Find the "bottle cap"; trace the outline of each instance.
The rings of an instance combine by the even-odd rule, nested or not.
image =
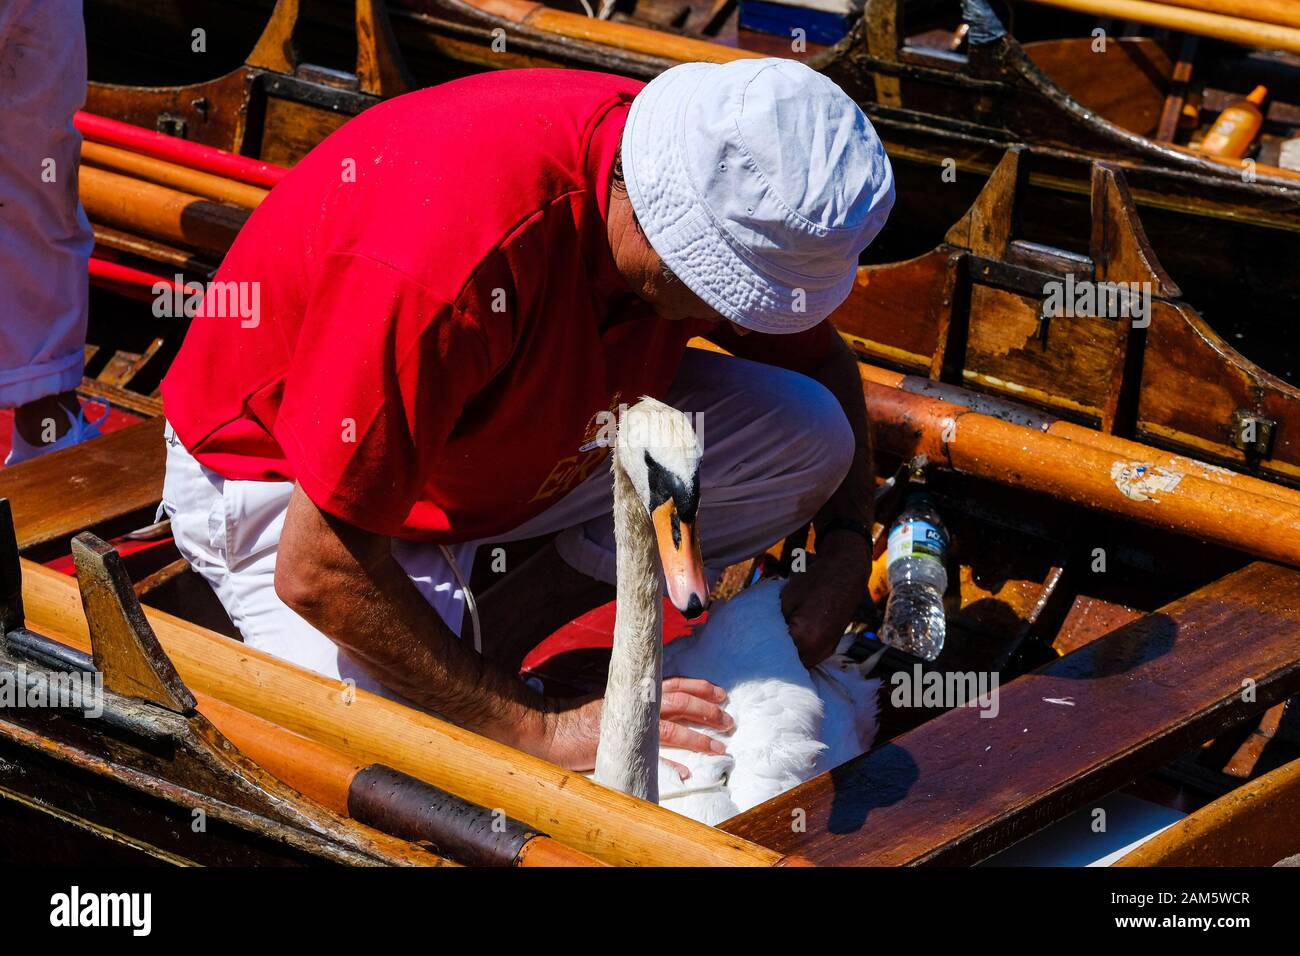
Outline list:
[[[1257,85],[1247,97],[1248,100],[1256,105],[1261,105],[1268,94],[1267,86],[1261,85]]]

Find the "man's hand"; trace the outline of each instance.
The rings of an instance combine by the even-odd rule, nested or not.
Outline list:
[[[734,728],[734,722],[721,706],[726,700],[725,691],[707,681],[681,677],[669,677],[663,681],[659,744],[702,753],[725,754],[724,744],[686,725],[704,726],[727,732]],[[588,772],[594,768],[604,699],[597,699],[549,701],[551,731],[549,742],[542,755],[556,764],[575,771]],[[680,764],[669,761],[684,779],[690,773]]]
[[[803,664],[810,668],[832,655],[866,590],[870,569],[870,550],[864,538],[851,531],[834,531],[817,540],[816,558],[805,571],[793,574],[782,591],[782,609]]]

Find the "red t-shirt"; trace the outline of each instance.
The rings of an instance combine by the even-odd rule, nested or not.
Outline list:
[[[337,131],[302,160],[249,219],[214,280],[257,284],[258,320],[214,316],[223,298],[209,294],[162,386],[166,414],[184,445],[206,466],[230,479],[296,481],[320,509],[376,533],[451,543],[504,532],[546,509],[607,461],[607,449],[586,449],[597,414],[647,395],[662,397],[670,386],[689,338],[706,330],[705,323],[664,321],[633,294],[615,267],[606,236],[608,180],[630,101],[643,84],[615,76],[568,70],[492,71],[378,104]]]

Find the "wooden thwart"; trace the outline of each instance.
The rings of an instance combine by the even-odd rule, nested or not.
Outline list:
[[[955,708],[868,754],[729,821],[722,829],[781,852],[800,854],[821,865],[969,864],[981,860],[1243,721],[1300,690],[1300,573],[1259,561],[1122,628],[1000,689],[997,717],[984,719],[976,707]],[[806,820],[805,832],[791,825],[796,818]]]
[[[154,506],[161,500],[165,466],[164,419],[158,418],[123,428],[96,439],[0,471],[0,497],[11,501],[19,548],[24,549],[54,541]]]

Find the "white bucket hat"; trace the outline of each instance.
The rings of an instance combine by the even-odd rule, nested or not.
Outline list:
[[[880,140],[863,112],[834,82],[798,62],[782,59],[744,59],[725,64],[687,63],[665,71],[646,86],[633,101],[622,138],[622,165],[631,205],[650,244],[676,276],[711,307],[736,324],[759,332],[791,333],[815,326],[846,299],[854,283],[858,256],[883,227],[895,199],[892,169]]]

